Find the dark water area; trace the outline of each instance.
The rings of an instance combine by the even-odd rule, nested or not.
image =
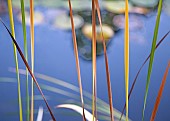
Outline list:
[[[64,81],[72,84],[78,86],[76,67],[73,47],[71,31],[64,31],[60,29],[54,29],[49,23],[45,22],[41,25],[35,26],[35,72],[47,75]],[[122,111],[125,100],[124,77],[124,30],[120,28],[111,39],[107,48],[111,78],[113,101],[113,105],[115,109]],[[156,10],[149,16],[135,15],[143,22],[143,28],[130,31],[130,82],[129,86],[130,88],[139,68],[149,54],[150,52],[153,37],[156,15]],[[168,62],[170,59],[170,34],[156,51],[148,97],[145,115],[145,120],[149,121],[152,111],[162,78]],[[17,93],[17,83],[15,82],[10,83],[4,82],[0,84],[0,121],[14,121],[19,120],[18,112]],[[15,66],[12,43],[10,37],[4,27],[0,23],[0,77],[16,78],[15,73],[9,71],[9,68],[14,68]],[[142,117],[142,112],[145,89],[148,64],[147,62],[140,74],[133,92],[129,102],[129,118],[135,121],[140,121]],[[82,116],[70,110],[53,108],[58,105],[65,103],[71,98],[58,94],[43,90],[44,94],[49,98],[49,103],[55,113],[57,121],[78,121],[82,120]],[[102,54],[97,57],[97,96],[108,103],[107,86],[106,80],[104,56]],[[169,114],[170,112],[170,98],[169,94],[170,90],[170,75],[169,73],[160,105],[156,117],[156,121],[166,121],[170,120]],[[80,52],[80,63],[82,79],[83,89],[91,93],[92,93],[92,66],[91,61],[83,59]],[[160,40],[170,29],[170,16],[163,11],[161,16],[158,40]],[[15,25],[16,39],[20,47],[24,52],[23,43],[22,24],[18,21],[16,16],[14,16]],[[45,110],[43,120],[44,121],[50,120],[50,116],[43,101],[41,99],[35,101],[35,109],[39,109],[37,108],[42,105]],[[25,75],[21,75],[21,88],[23,100],[23,109],[26,111]],[[37,78],[38,83],[48,85],[74,93],[76,93],[63,87],[59,86],[53,84]],[[29,55],[29,63],[30,61],[30,30],[28,25],[27,28],[27,32]],[[0,16],[7,26],[10,27],[9,22],[9,18],[7,14]],[[25,67],[19,55],[18,54],[19,62],[19,69],[25,69]],[[39,91],[35,87],[35,95],[40,95]],[[31,84],[31,78],[30,80],[30,86]],[[37,114],[35,114],[36,119]]]

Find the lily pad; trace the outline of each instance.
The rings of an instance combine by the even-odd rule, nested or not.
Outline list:
[[[150,9],[143,7],[137,6],[135,7],[136,6],[132,7],[132,10],[131,8],[130,13],[144,14],[145,15],[150,12]]]
[[[143,23],[139,18],[138,16],[134,15],[130,15],[129,18],[129,26],[130,30],[136,30],[144,28],[143,27]],[[125,17],[124,15],[117,15],[116,16],[115,15],[113,19],[113,23],[117,28],[121,29],[124,29]]]
[[[56,8],[64,6],[62,5],[67,1],[59,0],[55,1],[57,0],[49,0],[51,1],[43,0],[34,0],[34,6],[39,6],[48,7],[52,7]],[[13,0],[12,3],[14,7],[20,8],[21,4],[20,6],[20,0]],[[25,7],[28,8],[29,8],[30,4],[30,0],[24,0],[25,4]]]
[[[87,10],[91,9],[91,1],[87,0],[73,0],[75,1],[72,0],[71,3],[73,12],[74,11],[80,11]],[[65,1],[63,5],[64,5],[64,8],[69,9],[68,1]]]
[[[21,6],[20,0],[12,0],[12,3],[14,7],[18,8],[22,7]],[[29,8],[30,4],[30,0],[24,0],[25,6],[27,8]],[[40,1],[38,0],[34,0],[34,6],[40,5]]]
[[[44,17],[43,13],[39,11],[35,11],[34,14],[34,25],[39,25],[43,23],[44,21]],[[30,13],[27,11],[25,11],[25,15],[26,25],[30,26],[28,25],[30,25]],[[20,12],[18,15],[18,19],[22,24],[22,17]]]
[[[54,27],[59,28],[65,30],[71,30],[72,26],[71,25],[70,17],[66,14],[62,14],[58,16],[57,17],[54,22]],[[73,15],[75,29],[80,28],[84,23],[84,21],[82,17],[78,15]]]
[[[76,33],[77,39],[78,51],[79,49],[80,55],[81,57],[86,60],[91,60],[92,54],[92,48],[91,50],[92,44],[91,40],[92,38],[92,26],[89,22],[88,24],[85,24],[82,29],[77,29]],[[103,50],[102,37],[100,27],[99,25],[96,26],[97,36],[96,51],[96,55],[98,56],[103,54]],[[111,41],[110,41],[114,34],[114,32],[111,27],[105,24],[103,24],[103,30],[105,42],[106,43],[106,47],[108,47],[108,46]]]
[[[114,34],[114,31],[111,29],[112,28],[107,25],[103,25],[102,29],[103,28],[104,41],[105,39],[106,43]],[[86,24],[82,29],[82,33],[89,39],[91,40],[92,38],[92,25],[90,24]],[[100,25],[96,26],[96,38],[97,42],[102,42],[102,34],[100,26],[98,26]]]
[[[56,0],[58,1],[54,0],[50,0],[50,1],[45,0],[41,0],[40,4],[45,7],[54,8],[62,7],[64,5],[65,1],[61,0]],[[68,5],[68,2],[67,3]]]
[[[159,0],[130,0],[130,2],[131,2],[135,5],[145,7],[155,7],[158,3]]]
[[[120,14],[125,12],[125,1],[121,0],[117,1],[103,1],[103,5],[106,10],[113,13]],[[129,10],[130,10],[132,6],[129,2]]]
[[[170,0],[164,0],[164,5],[163,3],[164,7],[163,8],[168,15],[170,15]]]

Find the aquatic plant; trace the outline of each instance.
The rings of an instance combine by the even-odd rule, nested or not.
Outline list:
[[[80,69],[79,59],[78,46],[73,14],[75,10],[76,12],[80,10],[77,6],[72,8],[72,1],[70,0],[67,1],[67,5],[69,6],[69,10],[71,26],[73,41],[73,45],[76,65],[77,73],[77,77],[79,88],[71,84],[45,75],[34,73],[34,5],[34,0],[30,0],[30,25],[31,47],[31,66],[29,66],[28,57],[27,41],[26,22],[25,9],[24,0],[20,1],[21,6],[22,22],[24,42],[24,55],[21,50],[15,37],[12,6],[11,0],[8,0],[8,6],[10,19],[11,33],[4,21],[0,19],[0,20],[6,29],[12,40],[14,47],[14,54],[16,65],[16,70],[11,70],[17,74],[18,94],[19,113],[20,121],[24,120],[23,119],[22,98],[21,100],[20,81],[19,74],[23,74],[26,75],[26,99],[27,109],[26,113],[27,117],[27,121],[34,121],[34,111],[35,113],[34,104],[35,97],[34,90],[34,84],[36,85],[47,107],[53,121],[57,120],[56,119],[54,113],[50,107],[48,102],[42,90],[42,89],[56,93],[64,95],[74,100],[72,103],[70,102],[56,106],[56,108],[66,108],[71,109],[81,114],[84,121],[88,120],[97,121],[98,119],[105,120],[109,120],[113,121],[116,119],[124,120],[128,121],[129,120],[129,105],[128,107],[130,97],[136,82],[139,74],[146,63],[149,59],[149,63],[146,86],[143,111],[142,116],[142,120],[144,120],[144,115],[146,103],[150,81],[154,56],[155,51],[167,36],[170,32],[169,32],[156,44],[158,33],[161,13],[162,7],[162,0],[158,1],[156,0],[148,3],[131,0],[131,2],[129,5],[129,0],[119,1],[117,4],[115,0],[113,4],[121,5],[113,10],[113,9],[109,7],[106,2],[104,5],[108,10],[117,14],[121,13],[125,14],[124,37],[124,66],[125,88],[125,104],[122,112],[117,111],[113,106],[112,92],[111,79],[110,81],[109,60],[107,54],[107,45],[104,34],[103,27],[102,15],[99,4],[99,0],[91,0],[92,7],[91,11],[92,33],[90,36],[92,40],[91,43],[92,75],[92,94],[86,92],[83,88]],[[146,7],[156,6],[158,3],[158,13],[156,21],[151,50],[150,54],[144,62],[138,72],[133,83],[129,93],[129,55],[130,57],[129,48],[129,12],[134,12],[134,6],[130,4],[132,3],[137,5],[142,3],[142,8],[146,3]],[[105,102],[97,97],[97,67],[96,63],[97,59],[97,39],[99,39],[100,37],[102,45],[104,56],[107,88],[108,90],[108,97],[109,105]],[[170,62],[169,62],[164,75],[158,94],[152,114],[150,120],[154,121],[158,108],[161,98],[170,66]],[[79,92],[80,96],[75,94],[58,88],[43,84],[40,84],[37,80],[37,78],[41,78],[50,82],[54,84],[59,85],[72,90],[72,91]],[[16,51],[17,49],[26,67],[26,70],[19,70],[18,66],[17,53]],[[29,73],[32,79],[31,88],[31,109],[30,106],[30,101],[28,77]],[[42,120],[43,114],[43,110],[41,107],[38,112],[38,116],[37,120]],[[100,28],[99,38],[96,29],[97,23]],[[92,110],[92,114],[91,114],[87,109]],[[80,97],[81,102],[76,101]],[[123,115],[126,108],[126,116]],[[35,1],[36,5],[40,1]],[[63,2],[62,6],[65,6],[65,2]],[[97,114],[102,113],[103,115]]]
[[[18,97],[19,109],[19,113],[20,121],[24,120],[23,119],[23,117],[22,114],[23,116],[22,105],[21,92],[20,79],[18,69],[19,68],[18,65],[18,60],[16,46],[14,44],[13,42],[14,54],[16,68],[16,72],[18,83]],[[11,34],[13,37],[14,39],[15,37],[14,23],[13,18],[13,13],[11,0],[8,0],[8,9],[9,13],[10,23],[12,33]]]

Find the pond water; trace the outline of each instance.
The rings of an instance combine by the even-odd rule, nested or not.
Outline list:
[[[72,84],[78,87],[76,68],[73,46],[72,39],[72,34],[70,30],[66,31],[58,28],[54,28],[48,17],[46,16],[43,23],[35,26],[35,72],[47,75],[64,81]],[[134,14],[130,17],[135,17],[142,23],[142,27],[134,29],[132,28],[130,32],[130,88],[139,68],[149,54],[152,42],[155,22],[156,15],[156,11],[152,11],[148,16],[138,15]],[[113,98],[113,105],[117,110],[122,111],[125,99],[124,80],[124,29],[115,30],[114,36],[109,41],[107,49],[111,79]],[[148,97],[145,115],[146,117],[146,121],[150,119],[150,118],[160,84],[167,64],[170,59],[170,36],[168,36],[156,51]],[[17,84],[15,79],[14,82],[4,82],[0,84],[0,121],[5,121],[18,120],[19,118],[18,114],[17,95]],[[15,65],[13,54],[13,49],[11,40],[5,28],[0,23],[0,77],[16,78],[14,73],[10,71]],[[139,121],[142,116],[142,112],[145,89],[148,64],[147,62],[140,74],[129,102],[129,118],[135,121]],[[77,121],[82,120],[82,117],[72,111],[64,109],[55,109],[54,107],[60,104],[70,102],[71,98],[42,89],[44,93],[49,99],[49,103],[55,113],[57,121]],[[108,103],[107,89],[104,57],[102,53],[97,58],[97,96]],[[88,59],[79,51],[83,89],[91,93],[92,93],[92,63],[88,57]],[[170,99],[169,95],[170,89],[170,76],[169,74],[166,84],[156,118],[156,121],[166,121],[170,120],[169,114],[170,112],[170,104],[169,106]],[[169,25],[170,16],[163,11],[161,17],[158,39],[159,41],[170,29],[170,23]],[[23,41],[22,26],[17,17],[17,13],[16,12],[14,18],[15,24],[16,40],[23,51]],[[21,82],[23,102],[23,109],[26,110],[25,99],[25,76],[21,74]],[[73,91],[63,87],[55,85],[42,79],[37,78],[39,83],[62,89],[69,92],[74,93]],[[46,109],[44,102],[38,98],[35,102],[35,109],[41,106]],[[4,14],[0,16],[7,26],[10,27],[8,14]],[[30,30],[28,25],[27,28],[27,35],[29,54],[30,59]],[[46,121],[50,119],[50,115],[45,110],[43,120]],[[19,58],[19,69],[26,69],[20,57]],[[50,14],[43,8],[36,8],[45,14],[44,15]],[[40,95],[38,90],[35,87],[35,94]],[[88,43],[89,43],[89,40],[84,40]],[[89,44],[86,49],[89,50]],[[78,29],[77,32],[81,33]]]

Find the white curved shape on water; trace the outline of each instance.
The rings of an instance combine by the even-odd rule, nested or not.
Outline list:
[[[62,105],[58,105],[57,108],[64,108],[71,109],[82,115],[83,115],[83,111],[82,107],[72,104],[60,104]],[[93,115],[85,109],[84,110],[85,114],[85,118],[89,121],[92,121],[93,117]],[[95,118],[94,119],[95,121]],[[98,120],[97,119],[97,121],[98,121]]]
[[[43,107],[39,107],[37,118],[37,120],[35,121],[42,121],[43,117]]]

